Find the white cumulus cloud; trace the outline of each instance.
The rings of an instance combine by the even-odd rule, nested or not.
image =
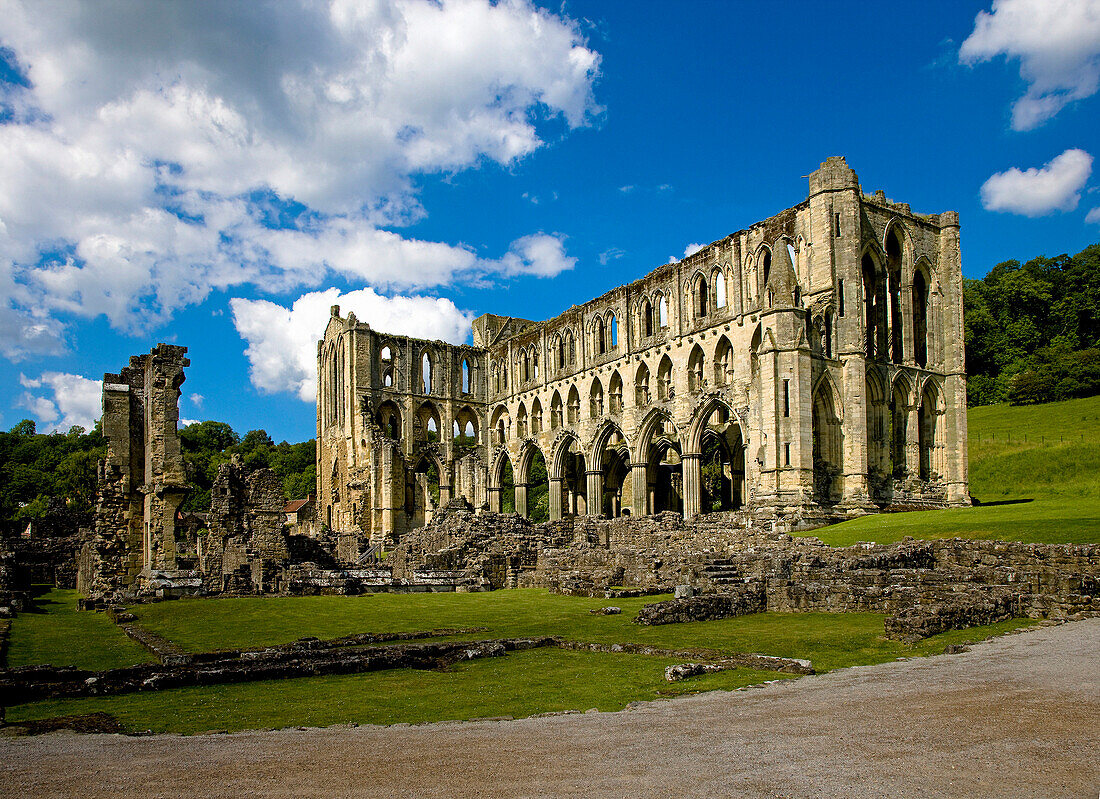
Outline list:
[[[39,432],[67,431],[75,425],[90,431],[101,415],[102,381],[89,379],[79,375],[50,371],[46,371],[37,378],[29,378],[21,374],[20,383],[26,390],[18,401],[17,405],[30,411],[38,423],[37,428]]]
[[[695,243],[691,243],[685,247],[684,254],[684,258],[688,257],[699,251],[705,247],[705,244]]]
[[[1087,214],[1085,219],[1086,223],[1100,223],[1100,207],[1097,207],[1090,210]]]
[[[1027,92],[1013,104],[1012,127],[1017,130],[1030,130],[1042,124],[1071,102],[1093,96],[1100,87],[1100,0],[994,0],[991,11],[978,13],[973,31],[960,47],[959,60],[967,64],[988,61],[1002,54],[1008,59],[1020,59],[1020,75],[1028,84]]]
[[[1032,217],[1044,215],[1058,210],[1069,211],[1076,208],[1080,199],[1080,193],[1091,173],[1093,156],[1080,149],[1069,149],[1040,168],[1030,168],[1022,171],[1014,167],[1004,172],[994,174],[982,185],[981,192],[983,205],[987,210],[1009,212]]]
[[[460,344],[468,339],[473,315],[458,309],[450,299],[402,296],[384,297],[369,288],[345,293],[334,288],[302,295],[289,308],[270,301],[235,298],[230,301],[236,329],[248,345],[245,353],[250,365],[250,379],[257,388],[266,392],[292,392],[304,401],[313,402],[316,396],[317,342],[323,336],[332,305],[339,305],[343,316],[353,311],[359,320],[380,331]]]
[[[249,285],[275,292],[321,285],[325,277],[340,276],[388,289],[424,288],[486,274],[548,276],[571,267],[559,235],[519,235],[506,253],[481,257],[466,245],[410,239],[389,230],[422,218],[416,176],[475,168],[486,160],[510,166],[568,129],[586,125],[601,111],[593,97],[600,61],[571,18],[538,8],[528,0],[395,0],[287,0],[278,3],[10,2],[0,12],[0,43],[10,50],[28,85],[0,84],[0,176],[0,351],[11,359],[59,348],[68,318],[105,315],[117,329],[146,330],[214,291]]]

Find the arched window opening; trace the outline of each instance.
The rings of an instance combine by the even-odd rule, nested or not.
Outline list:
[[[563,425],[563,406],[560,393],[555,391],[551,401],[551,430],[559,430]]]
[[[829,505],[840,500],[842,493],[842,466],[843,438],[842,427],[834,404],[833,393],[829,384],[822,381],[814,398],[812,415],[814,492],[818,501]]]
[[[659,401],[666,401],[674,398],[674,393],[672,379],[672,362],[669,356],[665,355],[660,362],[658,369],[658,382],[657,384]]]
[[[868,358],[875,359],[878,350],[877,342],[879,334],[878,319],[879,315],[877,270],[873,258],[868,254],[863,257],[862,262],[863,301],[865,316],[866,354]]]
[[[924,390],[920,407],[918,411],[918,450],[919,454],[918,473],[919,479],[927,481],[937,480],[941,477],[938,472],[937,429],[938,424],[937,403],[937,393],[934,384],[929,381]]]
[[[579,422],[580,408],[580,401],[578,389],[574,386],[569,390],[567,405],[567,420],[570,425],[575,425]]]
[[[564,369],[567,364],[567,340],[565,336],[556,337],[557,349],[557,361],[559,369]]]
[[[422,394],[430,394],[432,389],[432,362],[428,353],[424,353],[422,357],[422,367],[421,371],[422,381]]]
[[[604,322],[602,318],[597,317],[594,323],[594,348],[598,355],[606,353],[605,330]]]
[[[427,440],[430,442],[435,442],[439,441],[439,434],[438,423],[434,416],[428,419],[426,427],[427,431]]]
[[[727,385],[732,381],[733,373],[733,368],[732,347],[728,339],[723,335],[715,351],[714,369],[715,381],[715,385],[721,386]]]
[[[726,289],[726,281],[724,272],[718,269],[714,274],[714,291],[715,309],[725,308],[727,304]]]
[[[741,507],[745,493],[745,470],[744,461],[745,447],[738,424],[732,420],[729,410],[720,403],[710,414],[703,429],[703,434],[700,443],[701,454],[700,473],[700,510],[704,513],[732,510]]]
[[[648,337],[652,336],[654,332],[653,317],[653,309],[652,305],[648,299],[643,299],[641,306],[642,328],[644,337]]]
[[[642,363],[638,369],[635,380],[635,404],[642,409],[650,404],[650,391],[649,387],[650,377],[650,373],[646,364]]]
[[[705,359],[702,349],[696,344],[689,358],[688,367],[689,391],[693,393],[698,392],[703,390],[705,386],[704,377],[704,363]]]
[[[667,300],[663,295],[659,298],[658,307],[659,325],[661,329],[665,329],[669,326],[668,319],[668,307]]]
[[[610,318],[609,326],[610,332],[610,348],[613,349],[617,348],[618,344],[617,327],[617,317],[613,314]]]
[[[708,312],[708,287],[706,279],[702,275],[698,275],[695,280],[694,296],[695,302],[695,314],[698,319],[706,316]]]
[[[597,377],[593,382],[590,393],[590,416],[593,418],[598,418],[603,416],[604,410],[603,389],[601,383]]]
[[[393,387],[393,375],[392,370],[387,369],[383,374],[383,387]]]
[[[401,417],[400,412],[396,404],[390,400],[380,405],[377,414],[377,422],[384,436],[393,440],[399,440],[401,437]]]
[[[823,350],[826,358],[833,358],[832,332],[833,326],[832,311],[827,311],[824,317],[824,333]]]
[[[532,405],[531,414],[531,427],[532,435],[538,435],[542,432],[543,426],[543,413],[541,404],[536,397]]]
[[[529,433],[528,428],[528,417],[526,408],[522,402],[518,408],[516,420],[516,426],[517,436],[522,439],[527,437]]]
[[[571,331],[567,332],[568,346],[568,356],[570,365],[575,364],[576,360],[576,350],[574,337]]]
[[[532,366],[533,379],[537,381],[540,377],[539,362],[539,354],[537,349],[533,347],[531,350],[530,355]]]
[[[617,415],[621,414],[623,407],[623,382],[619,374],[616,370],[613,374],[609,384],[609,412],[613,415]]]
[[[913,319],[914,355],[917,365],[923,368],[927,366],[928,318],[928,293],[927,282],[923,270],[918,269],[914,275],[913,288]]]
[[[462,381],[461,390],[463,394],[469,394],[471,390],[470,371],[470,364],[468,359],[464,359],[462,363]]]
[[[536,450],[529,458],[527,468],[527,474],[523,482],[526,486],[526,516],[532,523],[541,523],[549,520],[549,483],[547,465],[544,457],[541,452]]]
[[[906,454],[910,405],[909,396],[909,386],[902,380],[897,380],[893,393],[891,427],[891,450],[892,474],[895,479],[903,479],[908,475],[909,471]]]
[[[902,250],[896,229],[893,229],[887,241],[887,258],[889,301],[890,348],[891,360],[895,363],[901,363],[903,359],[903,327],[901,307]]]
[[[771,256],[770,251],[765,251],[763,255],[762,266],[762,277],[761,292],[763,293],[767,287],[770,280],[771,260]]]

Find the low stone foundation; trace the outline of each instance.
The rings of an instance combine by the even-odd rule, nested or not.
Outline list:
[[[394,571],[444,563],[457,576],[488,587],[541,587],[563,594],[610,597],[672,590],[676,585],[692,585],[697,593],[735,596],[740,612],[775,611],[870,612],[900,615],[890,626],[891,634],[904,638],[1016,616],[1067,619],[1100,612],[1100,545],[1055,545],[957,539],[923,541],[911,539],[892,545],[862,544],[836,549],[813,537],[795,537],[790,534],[795,518],[762,520],[738,513],[704,515],[687,522],[674,512],[635,518],[576,517],[535,526],[514,515],[443,510],[426,527],[409,535],[397,550]],[[727,601],[704,601],[668,607],[670,617],[698,618],[690,608],[704,608],[704,616]]]

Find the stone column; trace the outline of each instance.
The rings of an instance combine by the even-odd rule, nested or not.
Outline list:
[[[647,474],[647,465],[643,463],[631,465],[632,495],[632,504],[631,513],[635,516],[643,516],[647,514],[647,500],[649,493]]]
[[[527,491],[528,485],[525,483],[517,483],[515,486],[515,511],[521,516],[525,518],[529,518],[527,504]]]
[[[490,487],[488,490],[488,503],[490,512],[500,513],[502,510],[502,495],[501,488],[497,487]]]
[[[915,479],[919,474],[919,419],[918,414],[919,406],[915,405],[906,405],[907,418],[905,457],[907,474]]]
[[[701,453],[687,453],[682,456],[683,494],[683,514],[685,519],[689,519],[699,514],[701,509]]]
[[[562,494],[563,482],[562,478],[549,478],[549,517],[550,521],[559,521],[562,517]]]
[[[586,506],[587,515],[600,515],[602,511],[603,475],[601,471],[586,471]]]

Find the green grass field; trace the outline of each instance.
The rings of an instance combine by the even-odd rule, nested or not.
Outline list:
[[[45,663],[97,670],[116,668],[155,660],[144,648],[130,639],[105,614],[81,612],[76,607],[77,594],[75,590],[49,589],[42,587],[42,593],[35,598],[35,609],[17,614],[12,623],[6,664],[11,667]]]
[[[868,516],[823,529],[814,533],[827,543],[841,547],[860,541],[891,543],[910,535],[919,538],[967,537],[1043,543],[1100,543],[1100,396],[1038,406],[1015,406],[1002,405],[974,408],[969,411],[969,455],[971,492],[983,505],[962,509]]]
[[[486,625],[488,631],[463,636],[477,638],[551,634],[574,640],[606,643],[639,642],[671,649],[704,648],[727,652],[753,652],[811,659],[818,671],[941,652],[948,644],[977,640],[1032,623],[1018,620],[970,630],[948,632],[911,646],[884,639],[882,614],[767,613],[719,621],[649,627],[634,625],[630,620],[642,604],[656,598],[615,600],[624,612],[619,616],[593,616],[587,610],[607,604],[607,600],[555,596],[541,590],[524,589],[483,594],[388,594],[359,597],[247,598],[185,600],[136,607],[140,623],[193,651],[280,644],[308,634],[326,638],[357,632],[386,632]],[[115,716],[129,729],[191,733],[209,730],[359,723],[418,722],[500,715],[523,716],[559,710],[617,710],[634,701],[714,689],[728,690],[786,676],[770,672],[739,669],[671,684],[663,679],[663,668],[678,660],[664,657],[541,649],[463,664],[446,671],[398,670],[359,675],[307,678],[75,700],[37,702],[8,709],[8,722],[103,711]],[[118,641],[103,633],[87,636],[71,627],[74,620],[93,628],[108,620],[100,614],[75,614],[71,591],[53,598],[38,624],[55,617],[70,636],[85,641],[82,651],[88,662],[116,659]],[[60,664],[72,660],[68,649],[38,650]]]

